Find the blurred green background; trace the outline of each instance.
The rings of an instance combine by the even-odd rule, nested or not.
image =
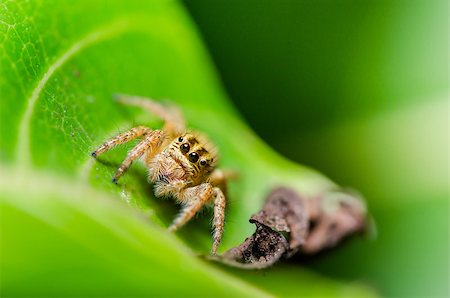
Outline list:
[[[258,0],[236,1],[206,1],[186,0],[186,5],[201,31],[230,97],[253,129],[276,150],[291,159],[318,169],[342,185],[351,186],[365,195],[378,227],[378,239],[372,242],[353,240],[334,251],[305,262],[307,266],[328,276],[342,280],[364,280],[387,296],[448,296],[448,234],[448,36],[448,2],[439,0],[385,1],[276,1]]]
[[[182,1],[56,1],[4,1],[0,2],[0,92],[0,116],[1,296],[128,296],[318,297],[429,296],[448,296],[448,5],[446,1]],[[263,271],[242,271],[201,261],[197,254],[210,250],[210,213],[195,220],[175,235],[167,235],[165,228],[179,209],[172,202],[154,199],[142,166],[134,166],[118,186],[110,184],[110,177],[131,145],[119,148],[95,162],[88,155],[103,140],[139,123],[155,126],[161,123],[134,109],[119,106],[110,99],[115,92],[145,95],[160,99],[170,98],[183,109],[190,124],[211,136],[221,150],[223,167],[239,170],[240,179],[230,184],[230,200],[222,251],[242,241],[254,229],[246,220],[258,208],[270,187],[283,183],[296,187],[303,194],[314,195],[333,186],[323,175],[286,161],[267,148],[240,120],[234,106],[256,133],[274,149],[294,161],[316,168],[339,184],[358,190],[366,199],[378,229],[377,239],[354,237],[337,248],[312,258],[295,258]],[[212,55],[220,80],[208,56]]]

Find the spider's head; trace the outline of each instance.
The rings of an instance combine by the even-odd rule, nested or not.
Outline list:
[[[214,168],[216,164],[217,160],[217,155],[216,151],[214,147],[203,135],[197,133],[189,132],[179,136],[174,142],[174,146],[179,152],[190,166],[192,168],[192,172],[198,174],[209,174]]]

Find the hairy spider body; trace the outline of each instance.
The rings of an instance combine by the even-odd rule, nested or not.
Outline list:
[[[137,138],[141,138],[140,142],[131,150],[111,180],[116,183],[136,159],[141,159],[149,171],[149,181],[154,184],[154,192],[157,197],[166,196],[171,196],[184,206],[181,211],[169,228],[170,231],[175,231],[186,223],[206,204],[210,202],[214,202],[214,230],[211,254],[216,254],[222,235],[226,202],[224,193],[226,180],[229,175],[215,168],[217,160],[217,152],[207,139],[202,134],[191,132],[186,132],[183,118],[179,110],[174,106],[166,106],[148,99],[134,96],[121,95],[116,98],[122,103],[141,107],[163,119],[165,123],[161,130],[155,130],[142,126],[136,127],[107,141],[90,155],[96,157],[118,145],[128,142]]]

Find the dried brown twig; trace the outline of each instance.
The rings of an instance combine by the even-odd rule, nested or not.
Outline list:
[[[302,198],[294,191],[284,186],[273,190],[268,196],[262,210],[252,216],[249,221],[257,226],[254,234],[246,239],[242,244],[229,250],[222,255],[212,259],[232,266],[249,269],[259,269],[267,267],[284,258],[288,258],[297,253],[304,254],[314,254],[324,249],[333,247],[342,239],[351,234],[365,229],[367,214],[364,202],[354,196],[341,191],[329,192],[325,195],[317,198],[309,199]]]

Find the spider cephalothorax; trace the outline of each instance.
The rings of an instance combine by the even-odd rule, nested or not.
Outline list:
[[[222,171],[215,169],[217,158],[216,150],[203,135],[193,132],[185,132],[183,116],[175,106],[165,106],[149,99],[124,95],[118,97],[118,101],[127,104],[141,107],[155,114],[165,120],[165,124],[161,130],[155,130],[142,126],[136,127],[111,139],[92,152],[92,156],[96,157],[115,146],[139,138],[143,139],[129,152],[127,157],[114,175],[113,182],[117,182],[118,180],[136,159],[142,158],[149,171],[149,180],[154,183],[155,196],[172,196],[183,205],[182,211],[169,228],[172,232],[176,230],[192,218],[203,205],[210,202],[214,202],[214,240],[211,253],[215,254],[220,243],[224,224],[225,200],[224,191],[226,176]]]

